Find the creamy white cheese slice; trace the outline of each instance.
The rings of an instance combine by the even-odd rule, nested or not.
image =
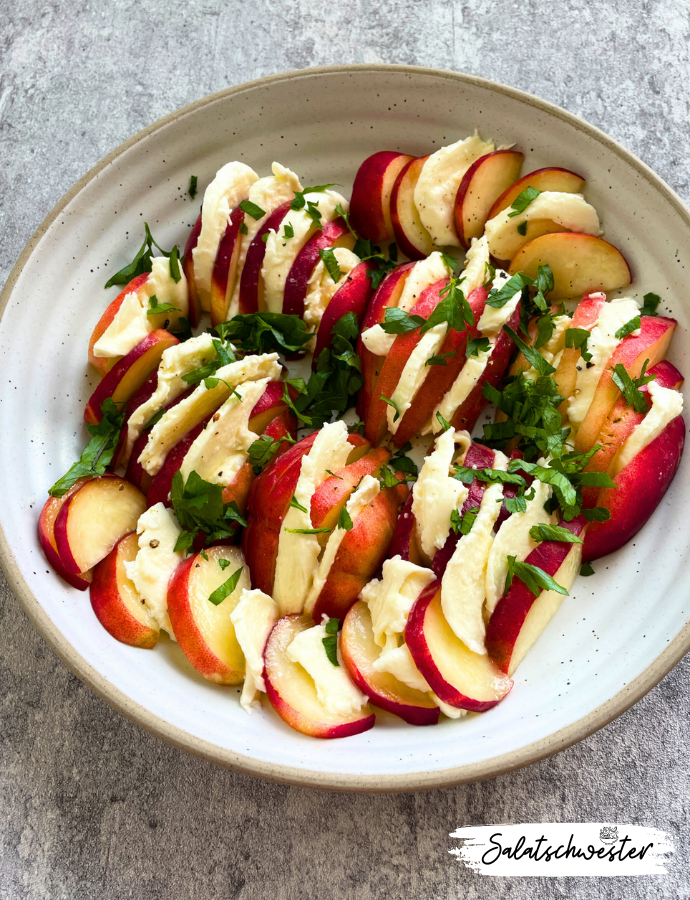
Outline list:
[[[165,630],[174,641],[175,639],[168,612],[167,593],[169,580],[176,568],[184,560],[184,552],[175,552],[174,548],[181,531],[174,513],[161,503],[157,503],[143,513],[138,520],[137,527],[139,550],[133,561],[125,561],[124,565],[127,576],[134,584],[139,594],[161,629]]]
[[[468,494],[468,487],[458,480],[450,476],[450,470],[456,451],[456,442],[469,447],[470,439],[468,433],[449,429],[438,437],[433,451],[426,458],[413,488],[413,498],[412,509],[422,550],[428,558],[433,559],[435,552],[444,545],[451,528],[451,512],[461,508]]]
[[[567,409],[570,423],[576,430],[581,425],[591,404],[600,379],[612,354],[621,341],[615,334],[617,330],[639,315],[639,307],[633,298],[618,298],[603,304],[596,324],[591,330],[587,348],[593,358],[588,362],[581,358],[578,362],[575,389],[568,400]]]
[[[336,526],[328,539],[316,572],[313,579],[312,585],[304,605],[304,611],[310,614],[313,610],[316,602],[325,584],[341,544],[348,530]],[[371,505],[380,491],[380,484],[378,480],[370,475],[366,475],[347,500],[345,508],[353,524],[366,507]]]
[[[216,357],[212,336],[205,332],[198,336],[168,348],[163,353],[158,367],[156,389],[149,399],[135,410],[127,421],[127,436],[126,459],[130,456],[134,444],[140,435],[144,427],[156,413],[178,397],[189,387],[182,376],[203,366]]]
[[[454,225],[454,212],[456,195],[462,178],[471,165],[482,156],[495,150],[494,141],[482,141],[477,130],[472,136],[440,149],[428,157],[423,166],[414,191],[414,202],[422,222],[437,246],[461,246]]]
[[[407,644],[403,643],[398,647],[387,647],[381,651],[380,657],[372,662],[372,670],[379,672],[387,672],[411,688],[424,692],[430,692],[430,686],[417,667],[413,659]]]
[[[648,384],[649,397],[652,401],[651,406],[644,418],[628,437],[620,451],[616,461],[615,474],[621,471],[632,459],[661,434],[666,427],[671,421],[682,413],[683,407],[683,396],[679,391],[661,386],[652,381]]]
[[[305,299],[303,319],[309,331],[315,331],[320,323],[324,313],[330,302],[337,292],[348,280],[349,273],[361,262],[359,257],[349,249],[342,247],[334,247],[333,252],[340,270],[340,278],[335,282],[322,259],[318,262],[309,280]]]
[[[443,323],[434,326],[421,337],[406,362],[395,389],[391,398],[394,407],[388,405],[386,411],[388,427],[391,434],[395,434],[405,414],[412,404],[423,384],[429,372],[429,368],[426,364],[428,360],[437,355],[445,339],[448,329],[447,323]]]
[[[282,221],[278,234],[273,230],[269,231],[263,265],[261,273],[265,291],[264,295],[267,309],[273,312],[282,312],[285,285],[292,265],[303,247],[316,231],[321,229],[323,225],[337,218],[335,207],[340,205],[346,213],[349,208],[348,201],[335,191],[328,190],[321,192],[311,192],[305,195],[305,208],[298,210],[290,210]],[[306,211],[306,203],[316,203],[321,214],[320,225],[316,224]],[[286,226],[292,226],[293,236],[289,238],[284,237]]]
[[[205,191],[202,207],[202,225],[197,244],[192,253],[194,268],[194,279],[203,309],[208,310],[210,306],[211,279],[220,243],[224,235],[231,213],[243,200],[248,198],[250,188],[258,179],[256,172],[244,163],[236,161],[227,164],[220,169]]]
[[[345,465],[352,448],[348,441],[347,427],[343,421],[325,424],[318,434],[309,452],[302,458],[299,476],[293,498],[306,512],[296,506],[289,507],[280,532],[274,579],[273,596],[278,604],[281,616],[302,611],[313,582],[321,549],[316,534],[291,533],[290,529],[312,529],[311,501],[315,491],[329,475],[327,470],[336,471]]]
[[[382,579],[373,579],[361,590],[360,597],[368,606],[371,614],[373,635],[377,646],[386,647],[387,638],[395,638],[403,633],[412,607],[424,588],[434,580],[435,576],[431,570],[416,565],[397,556],[383,562]]]
[[[551,496],[552,490],[551,486],[535,479],[533,485],[535,493],[533,499],[527,501],[526,511],[512,514],[501,526],[493,541],[486,565],[486,607],[490,616],[503,595],[508,566],[508,556],[513,556],[521,563],[539,545],[531,537],[529,533],[530,528],[539,524],[556,524],[556,516],[547,514],[544,509],[544,504]]]
[[[451,277],[452,272],[439,251],[434,251],[430,256],[417,262],[409,272],[402,290],[397,308],[409,313],[425,289],[442,279]],[[361,335],[363,343],[373,353],[378,356],[388,355],[397,335],[389,335],[377,324],[366,330]]]
[[[269,635],[278,618],[278,606],[272,598],[260,590],[249,590],[245,588],[242,592],[238,603],[230,615],[235,631],[235,635],[246,660],[245,679],[240,698],[240,704],[247,713],[251,714],[252,706],[257,705],[258,692],[265,692],[266,688],[263,677],[264,662],[263,657],[264,648]]]
[[[252,411],[268,385],[270,379],[265,378],[240,384],[216,412],[206,427],[193,442],[184,458],[180,470],[184,481],[194,470],[204,481],[225,486],[231,484],[248,457],[247,450],[259,438],[248,426]]]
[[[228,320],[239,313],[239,299],[241,275],[246,259],[248,249],[260,229],[273,212],[284,203],[293,200],[296,192],[302,192],[302,187],[296,174],[275,161],[272,165],[273,175],[258,179],[249,189],[248,200],[264,211],[265,215],[257,219],[245,214],[244,223],[248,231],[242,237],[237,265],[237,276],[228,309]]]
[[[192,429],[220,406],[237,387],[245,382],[266,378],[277,381],[282,373],[277,353],[249,356],[218,369],[214,375],[218,382],[215,387],[207,388],[203,383],[199,384],[192,394],[167,411],[151,429],[147,443],[139,458],[140,463],[148,474],[155,475],[160,470],[170,449]]]
[[[287,648],[286,652],[289,659],[293,662],[301,665],[313,680],[318,700],[329,714],[335,716],[346,716],[358,713],[366,703],[367,699],[352,682],[342,659],[338,639],[338,654],[339,666],[334,666],[329,660],[322,640],[328,636],[324,624],[319,624],[297,634]]]

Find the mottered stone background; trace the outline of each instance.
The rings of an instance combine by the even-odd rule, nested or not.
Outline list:
[[[321,793],[270,784],[217,768],[170,747],[122,718],[73,677],[35,632],[2,579],[0,595],[0,900],[45,898],[74,900],[262,898],[373,898],[674,898],[690,898],[688,805],[690,770],[686,751],[690,665],[688,658],[629,712],[590,738],[549,760],[491,781],[420,794],[371,796]],[[190,0],[174,5],[163,0],[0,0],[0,279],[4,281],[26,241],[64,192],[97,161],[133,133],[180,106],[226,86],[287,69],[343,62],[390,62],[436,66],[482,75],[532,92],[586,118],[633,150],[690,202],[690,158],[688,154],[689,0],[356,0],[339,5],[328,0]],[[612,821],[644,824],[669,830],[678,848],[668,876],[633,879],[493,879],[472,875],[449,856],[449,833],[461,825],[523,821]]]

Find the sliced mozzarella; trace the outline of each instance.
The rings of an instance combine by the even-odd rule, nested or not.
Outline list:
[[[356,254],[344,247],[334,247],[333,252],[340,270],[340,276],[338,280],[334,281],[323,260],[318,261],[308,283],[304,306],[304,321],[309,331],[315,331],[320,323],[324,313],[330,302],[339,289],[348,281],[349,274],[361,260]]]
[[[202,225],[197,244],[192,253],[194,268],[194,278],[204,310],[210,308],[210,299],[211,279],[220,243],[224,235],[231,214],[241,201],[248,198],[250,188],[258,179],[258,175],[246,164],[235,161],[227,164],[220,169],[205,191],[202,207]]]
[[[422,550],[427,557],[432,558],[445,543],[451,528],[451,512],[461,508],[468,494],[468,487],[458,480],[450,476],[450,470],[456,451],[456,442],[461,442],[469,446],[470,439],[466,432],[455,432],[450,428],[437,438],[434,450],[426,458],[413,488],[413,500],[412,509]]]
[[[423,260],[417,262],[409,272],[402,291],[397,308],[409,313],[420,297],[424,290],[442,279],[451,277],[452,272],[440,252],[434,251],[430,256]],[[377,324],[362,333],[362,340],[366,347],[377,356],[384,356],[388,354],[395,340],[396,335],[389,335]]]
[[[382,579],[373,579],[361,590],[360,597],[369,607],[371,616],[374,639],[378,646],[385,647],[387,637],[394,637],[403,633],[412,607],[422,591],[436,577],[432,571],[409,562],[397,555],[383,563],[382,572]]]
[[[380,655],[372,664],[372,670],[379,672],[387,672],[403,683],[414,689],[426,692],[431,690],[426,680],[419,671],[414,661],[407,645],[403,643],[400,647],[385,648]]]
[[[472,292],[487,282],[489,275],[489,269],[490,257],[486,235],[479,238],[473,238],[471,246],[467,252],[464,268],[461,274],[461,286],[465,296],[469,297]]]
[[[431,691],[430,696],[433,701],[438,707],[441,713],[442,713],[449,718],[454,719],[460,718],[468,714],[468,710],[458,708],[451,706],[440,699]]]
[[[170,449],[193,428],[216,410],[230,395],[234,389],[245,382],[266,378],[277,381],[282,373],[277,353],[268,354],[249,356],[218,369],[213,377],[219,380],[215,387],[207,388],[203,383],[199,384],[192,394],[167,411],[151,429],[147,443],[139,458],[140,463],[148,474],[155,475],[160,469]]]
[[[273,175],[259,179],[249,189],[248,200],[264,211],[265,215],[256,220],[247,214],[244,221],[247,231],[242,237],[237,266],[237,277],[228,310],[228,320],[238,314],[239,308],[240,277],[245,263],[248,249],[260,229],[272,213],[284,203],[293,199],[296,192],[302,192],[302,187],[296,174],[287,168],[274,161],[272,165]]]
[[[248,424],[253,409],[265,391],[269,378],[242,383],[219,408],[208,424],[193,442],[184,458],[180,471],[185,482],[193,470],[207,482],[225,486],[231,484],[246,461],[248,448],[259,436],[249,429]]]
[[[135,410],[127,421],[127,440],[126,457],[129,458],[134,444],[146,424],[156,413],[183,393],[189,386],[181,377],[203,366],[216,357],[212,336],[205,332],[198,336],[168,348],[164,351],[158,368],[156,389],[149,399]]]
[[[588,362],[581,358],[578,362],[575,388],[568,401],[568,415],[571,425],[578,429],[584,419],[593,399],[598,383],[611,356],[621,340],[615,336],[617,330],[640,314],[636,300],[629,298],[617,298],[603,305],[596,324],[591,330],[587,348],[593,358]]]
[[[454,211],[456,195],[462,178],[470,165],[482,156],[495,150],[494,141],[483,141],[476,132],[471,136],[441,149],[430,155],[424,163],[414,191],[414,202],[422,222],[437,246],[461,246],[454,225]]]
[[[235,630],[235,634],[246,661],[245,679],[240,698],[240,704],[247,713],[251,714],[252,706],[256,705],[258,694],[266,690],[263,675],[263,652],[270,632],[278,619],[278,606],[272,598],[260,590],[249,590],[245,588],[242,592],[238,603],[230,615]]]
[[[349,207],[348,202],[337,192],[328,190],[320,192],[312,192],[304,195],[305,201],[305,208],[298,210],[289,210],[282,222],[278,233],[269,230],[263,266],[261,273],[265,290],[265,301],[268,310],[274,312],[282,312],[285,285],[293,263],[307,242],[322,226],[338,217],[335,207],[340,205],[346,213]],[[305,209],[308,203],[316,204],[321,215],[318,226]],[[284,238],[285,226],[292,226],[293,236],[289,238]]]
[[[395,390],[391,399],[395,407],[388,406],[386,412],[389,432],[395,434],[406,412],[410,407],[428,375],[429,368],[426,364],[428,360],[437,355],[445,339],[448,329],[447,323],[443,323],[434,326],[421,337],[406,362]]]
[[[318,700],[330,715],[349,715],[359,712],[368,700],[351,681],[341,656],[339,645],[337,653],[339,666],[333,665],[327,656],[323,641],[328,636],[324,624],[320,624],[299,633],[288,646],[286,652],[289,659],[303,667],[313,680]]]
[[[539,524],[556,524],[556,515],[549,515],[544,509],[544,504],[552,495],[552,487],[535,479],[532,485],[535,491],[533,499],[527,501],[525,512],[514,513],[504,521],[494,539],[488,558],[486,570],[486,606],[490,616],[503,595],[508,566],[508,556],[513,556],[522,563],[537,545],[529,533],[530,528]]]
[[[141,304],[137,293],[131,292],[125,295],[123,301],[108,327],[94,345],[93,350],[94,356],[98,358],[114,358],[126,356],[135,347],[154,329],[151,319]]]
[[[543,191],[520,213],[513,215],[516,211],[511,207],[506,208],[486,223],[485,230],[491,254],[501,260],[511,259],[524,241],[520,236],[519,227],[528,221],[537,220],[549,220],[570,231],[594,235],[601,234],[599,219],[596,211],[584,198],[581,194],[561,192]]]
[[[328,539],[310,590],[304,605],[305,613],[311,613],[318,598],[325,584],[341,544],[348,530],[336,526]],[[367,474],[350,496],[346,503],[345,508],[353,524],[366,507],[371,505],[380,491],[380,485],[379,480]]]
[[[141,300],[146,309],[150,309],[149,299],[155,295],[159,306],[168,305],[175,307],[179,312],[170,311],[165,315],[169,318],[176,320],[187,314],[189,307],[188,284],[181,265],[178,266],[180,276],[178,282],[173,278],[170,269],[170,260],[166,257],[156,257],[151,259],[152,269],[148,278],[138,292]]]
[[[328,470],[335,471],[344,466],[352,449],[348,441],[347,427],[342,420],[324,425],[318,434],[309,452],[302,458],[299,476],[293,498],[306,512],[294,506],[289,507],[280,532],[274,579],[273,596],[279,606],[281,615],[301,612],[312,585],[321,548],[316,535],[310,534],[291,533],[288,529],[311,529],[311,502],[314,492],[328,476]]]
[[[657,438],[671,421],[682,413],[683,407],[683,396],[679,391],[661,386],[652,381],[648,386],[649,396],[652,402],[651,407],[640,424],[632,431],[620,451],[616,463],[616,474],[622,470],[629,462],[656,438]]]
[[[168,583],[174,571],[184,558],[184,551],[175,552],[174,548],[181,530],[174,514],[161,503],[157,503],[142,514],[137,524],[139,550],[135,559],[124,563],[127,576],[134,584],[139,594],[161,629],[165,630],[174,641],[175,639],[168,613],[167,595]]]

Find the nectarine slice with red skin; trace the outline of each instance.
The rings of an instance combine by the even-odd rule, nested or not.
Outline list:
[[[470,294],[468,302],[475,318],[475,325],[462,331],[449,329],[437,355],[452,353],[454,356],[446,357],[447,365],[428,366],[426,376],[408,410],[404,413],[393,438],[393,442],[396,447],[401,447],[419,433],[432,416],[435,408],[445,394],[450,389],[466,363],[466,349],[469,338],[477,338],[479,334],[477,326],[485,307],[488,291],[483,287],[479,287]]]
[[[422,555],[416,533],[415,518],[412,512],[413,496],[413,491],[410,492],[398,518],[388,551],[388,558],[399,556],[404,560],[420,566],[425,566],[426,562]]]
[[[113,454],[110,468],[114,471],[120,466],[127,466],[128,460],[125,455],[127,444],[129,419],[137,408],[147,402],[155,392],[158,382],[158,371],[156,368],[136,392],[128,399],[125,409],[125,417],[120,433],[117,446]]]
[[[224,234],[220,241],[211,276],[210,305],[211,319],[214,326],[226,321],[228,308],[235,284],[241,239],[240,227],[244,223],[245,212],[238,206],[231,214]]]
[[[332,221],[324,223],[322,229],[314,233],[307,241],[295,258],[287,276],[284,288],[282,313],[291,314],[301,317],[304,315],[304,303],[308,288],[308,282],[316,266],[320,260],[320,251],[338,246],[352,249],[355,240],[342,217]]]
[[[321,622],[324,615],[342,620],[356,600],[362,589],[377,572],[386,558],[400,508],[409,493],[406,484],[400,483],[397,487],[384,488],[375,498],[354,520],[352,529],[346,533],[341,542],[325,582],[314,604],[312,615],[315,622]]]
[[[385,308],[398,306],[409,273],[414,266],[414,263],[408,263],[399,266],[390,272],[381,283],[371,299],[365,315],[361,330],[362,332],[385,321]],[[374,388],[386,357],[377,356],[368,349],[360,336],[357,346],[357,352],[360,358],[364,383],[359,392],[357,403],[357,412],[361,419],[365,419],[373,394]]]
[[[414,201],[414,190],[428,156],[413,159],[402,168],[395,182],[391,196],[390,208],[391,218],[395,239],[399,248],[409,259],[420,260],[430,255],[436,248],[430,235],[422,223]]]
[[[613,352],[599,380],[591,403],[575,437],[574,443],[576,451],[585,452],[593,447],[605,421],[620,395],[620,391],[613,381],[615,365],[622,364],[632,379],[639,377],[645,361],[649,370],[665,357],[677,323],[675,319],[661,317],[641,316],[641,333],[637,336],[630,334],[623,339]]]
[[[609,292],[628,286],[632,280],[630,269],[624,257],[616,247],[597,236],[572,232],[557,232],[542,234],[525,244],[512,259],[509,269],[511,275],[520,272],[536,280],[539,265],[550,265],[554,278],[554,288],[549,294],[549,300],[567,299],[597,291]]]
[[[510,588],[499,601],[488,623],[486,637],[486,647],[489,654],[501,671],[509,675],[513,673],[562,602],[564,596],[554,591],[542,591],[537,598],[516,575]],[[525,562],[541,569],[568,591],[579,571],[583,545],[544,540],[527,557]],[[587,523],[583,516],[579,516],[570,522],[560,521],[559,526],[582,538]]]
[[[459,185],[455,200],[454,212],[455,230],[462,246],[467,250],[471,245],[472,239],[481,237],[486,222],[495,203],[519,178],[525,154],[513,150],[507,149],[495,151],[477,159],[466,171]]]
[[[266,246],[263,237],[271,230],[279,233],[280,225],[290,209],[291,201],[287,201],[272,212],[258,231],[247,249],[244,266],[240,276],[239,309],[239,314],[252,314],[263,308],[261,272],[265,256]]]
[[[116,544],[111,551],[93,570],[93,580],[90,590],[90,599],[93,610],[100,623],[113,638],[125,644],[145,649],[151,649],[157,644],[160,634],[159,628],[148,608],[142,601],[134,585],[127,576],[124,563],[134,561],[139,550],[137,534],[133,532],[122,537]]]
[[[416,666],[439,699],[453,707],[474,712],[483,712],[492,708],[504,698],[512,687],[512,681],[499,671],[488,656],[472,652],[457,638],[444,617],[441,606],[441,584],[437,580],[430,583],[421,593],[412,608],[405,629],[405,639]]]
[[[392,241],[394,236],[390,208],[393,187],[402,168],[415,158],[398,151],[380,151],[365,159],[360,166],[355,177],[350,204],[350,219],[353,229],[363,238],[371,240],[375,244],[381,244]]]
[[[76,492],[84,484],[87,479],[81,478],[61,497],[55,497],[49,496],[40,514],[37,527],[38,539],[47,561],[57,574],[68,583],[79,590],[86,590],[89,586],[94,574],[90,571],[78,575],[72,574],[63,564],[58,553],[54,530],[55,522],[62,507],[72,494]]]
[[[567,400],[575,390],[577,374],[577,363],[581,356],[581,349],[566,346],[563,350],[560,361],[553,376],[558,388],[559,394],[565,398],[559,409],[562,415],[567,415]],[[606,295],[600,291],[590,294],[586,294],[579,303],[574,312],[570,328],[584,329],[591,332],[597,323],[602,309],[606,302]]]
[[[489,212],[488,219],[492,218],[512,204],[515,199],[528,187],[533,187],[541,191],[549,191],[569,193],[580,193],[585,185],[585,179],[573,172],[564,168],[556,167],[545,167],[528,174],[516,181],[503,192],[494,203]]]
[[[625,398],[621,396],[608,416],[596,441],[598,449],[583,471],[588,472],[607,472],[612,478],[615,474],[616,462],[619,451],[646,414],[638,412],[626,402]],[[661,387],[679,390],[685,380],[679,370],[667,360],[663,360],[649,370],[648,374],[656,376],[655,383]],[[595,507],[602,488],[587,486],[582,488],[583,508]],[[641,391],[648,395],[648,385],[642,385]]]
[[[345,716],[328,713],[318,699],[313,681],[305,670],[287,657],[287,649],[296,635],[314,625],[308,616],[290,615],[280,619],[270,633],[264,652],[264,668],[263,675],[269,701],[278,715],[294,729],[309,736],[328,739],[352,736],[368,730],[375,724],[375,716],[366,705],[360,712]]]
[[[166,331],[159,329],[150,333],[128,354],[124,357],[112,368],[98,385],[87,403],[84,415],[85,423],[94,425],[99,423],[102,418],[101,406],[109,397],[117,404],[125,404],[142,385],[159,365],[163,352],[170,347],[179,343],[178,339]]]
[[[372,283],[368,273],[374,268],[372,262],[365,261],[360,263],[352,269],[343,285],[337,290],[324,312],[317,330],[311,369],[315,370],[320,353],[331,344],[333,327],[339,322],[341,318],[350,312],[354,313],[360,326],[373,292]]]
[[[168,611],[175,636],[186,657],[199,674],[213,683],[231,685],[239,684],[244,680],[245,660],[229,616],[239,599],[242,584],[247,585],[248,577],[245,572],[235,590],[218,605],[211,604],[208,597],[231,577],[238,568],[245,568],[244,559],[237,547],[214,546],[205,550],[205,559],[200,552],[188,558],[178,566],[171,576],[168,588]],[[227,567],[221,568],[219,560],[230,562]]]
[[[136,530],[137,522],[146,507],[145,497],[138,489],[123,479],[116,476],[108,475],[88,480],[62,504],[55,521],[54,531],[58,555],[66,570],[74,575],[79,575],[91,569],[110,553],[114,545],[126,534]]]
[[[617,488],[605,488],[598,497],[596,505],[608,507],[611,517],[607,522],[591,522],[584,540],[583,560],[590,562],[617,550],[634,537],[647,521],[658,506],[669,487],[679,466],[684,447],[686,426],[682,416],[677,416],[666,427],[657,438],[652,441],[613,478]]]
[[[149,273],[142,273],[131,280],[121,292],[108,306],[96,325],[89,340],[88,355],[88,361],[103,377],[116,362],[118,358],[96,357],[93,351],[94,346],[110,325],[128,293],[136,293],[148,281]]]
[[[373,665],[382,650],[374,642],[370,612],[366,604],[358,600],[350,609],[344,620],[341,635],[341,651],[343,659],[353,682],[369,699],[371,703],[399,717],[409,724],[421,726],[438,724],[439,709],[424,692],[409,687],[389,673],[374,670]]]
[[[191,230],[185,245],[184,256],[182,261],[183,269],[188,284],[189,300],[189,310],[188,315],[191,326],[195,327],[199,325],[202,313],[201,303],[195,283],[194,274],[193,250],[197,246],[202,226],[202,217],[200,213]]]

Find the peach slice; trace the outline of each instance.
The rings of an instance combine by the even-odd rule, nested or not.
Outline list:
[[[237,269],[242,239],[240,228],[244,222],[245,214],[238,206],[230,215],[225,233],[220,241],[211,277],[210,305],[211,319],[213,326],[226,321],[229,304],[233,293],[237,276]]]
[[[528,187],[533,187],[541,191],[549,191],[565,193],[581,193],[585,185],[585,179],[573,172],[564,168],[554,167],[546,167],[535,171],[524,176],[510,186],[500,195],[491,208],[488,218],[492,218],[511,205],[518,196]]]
[[[659,504],[671,484],[680,463],[684,447],[686,425],[682,416],[676,416],[666,427],[657,438],[645,447],[613,478],[617,488],[605,488],[598,497],[595,505],[608,507],[611,517],[607,522],[591,522],[584,540],[583,559],[587,561],[595,560],[622,547],[642,528]]]
[[[347,614],[343,623],[341,638],[341,653],[353,682],[369,699],[371,703],[401,718],[410,725],[435,725],[439,718],[439,708],[430,699],[428,695],[405,684],[387,672],[374,671],[373,666],[381,651],[374,641],[371,618],[368,607],[363,601],[357,601]]]
[[[542,590],[537,598],[526,585],[516,577],[509,589],[499,601],[488,623],[486,638],[487,651],[501,671],[511,676],[562,603],[565,595],[553,590]],[[569,592],[580,569],[583,544],[546,541],[539,544],[527,557],[525,562],[541,569]],[[580,516],[570,522],[561,521],[559,525],[582,539],[587,522],[584,517]]]
[[[646,361],[648,369],[654,366],[665,356],[677,324],[675,319],[661,317],[641,316],[641,332],[639,336],[631,334],[624,338],[613,352],[599,380],[591,403],[575,437],[575,448],[580,452],[586,452],[593,446],[607,417],[620,396],[620,392],[613,380],[615,365],[622,364],[632,378],[638,378]]]
[[[139,550],[137,533],[130,533],[121,538],[106,557],[93,569],[93,580],[90,590],[91,605],[97,618],[110,635],[120,642],[133,646],[148,649],[154,647],[159,640],[160,632],[158,625],[147,606],[143,603],[134,584],[127,576],[124,563],[134,561]]]
[[[470,247],[472,239],[482,237],[484,226],[497,199],[504,194],[519,177],[524,159],[524,154],[513,150],[498,150],[477,159],[465,173],[460,183],[456,196],[454,214],[456,231],[462,246],[466,249]]]
[[[124,404],[144,383],[150,375],[158,366],[163,353],[167,348],[179,343],[178,339],[166,331],[159,329],[150,333],[126,356],[119,361],[107,374],[96,388],[87,403],[84,414],[85,423],[96,425],[102,420],[101,408],[105,400],[110,398],[117,404]]]
[[[186,243],[182,263],[185,276],[188,284],[189,298],[189,318],[190,324],[194,327],[198,327],[202,313],[201,303],[194,278],[194,273],[193,250],[197,245],[202,226],[202,217],[200,213],[190,233]]]
[[[287,649],[297,635],[312,626],[312,621],[306,617],[294,615],[282,617],[275,625],[268,639],[264,653],[265,665],[263,675],[269,700],[274,709],[283,720],[294,729],[309,736],[323,738],[338,738],[350,736],[369,730],[375,723],[375,716],[368,707],[364,706],[360,712],[349,715],[336,715],[327,711],[318,699],[313,680],[303,668],[288,657]]]
[[[420,260],[430,255],[436,248],[430,235],[422,223],[414,201],[414,190],[428,156],[411,159],[400,171],[394,185],[391,196],[390,209],[394,236],[399,248],[409,259]]]
[[[371,240],[375,244],[381,244],[392,241],[394,236],[390,208],[393,187],[402,168],[415,158],[397,151],[380,151],[367,158],[360,166],[355,177],[350,204],[350,219],[355,232],[363,238]]]
[[[629,285],[632,279],[629,267],[621,252],[611,244],[597,236],[572,232],[547,233],[526,243],[512,260],[509,269],[511,275],[519,271],[531,278],[536,278],[539,265],[550,265],[554,278],[554,290],[549,293],[549,300],[567,299],[598,291],[614,291]]]
[[[148,281],[149,273],[143,273],[134,278],[108,306],[95,327],[89,340],[88,355],[89,362],[103,377],[116,362],[116,358],[96,357],[93,351],[94,346],[110,325],[128,293],[136,293]]]
[[[351,311],[355,314],[360,327],[373,292],[372,283],[368,273],[374,268],[370,262],[365,261],[360,263],[351,270],[344,284],[337,290],[324,312],[317,330],[312,363],[312,369],[316,368],[317,361],[322,350],[330,346],[332,337],[332,330],[342,317]]]
[[[57,551],[66,570],[75,576],[85,573],[102,560],[125,534],[136,530],[137,520],[146,508],[145,498],[139,490],[128,482],[116,476],[104,476],[88,480],[75,492],[71,494],[58,512],[54,528]]]
[[[230,614],[239,601],[243,589],[249,589],[249,576],[243,555],[238,547],[214,546],[185,560],[174,572],[168,585],[168,610],[175,637],[192,666],[204,677],[215,683],[233,685],[244,681],[245,659],[236,636]],[[243,571],[233,591],[217,604],[210,601],[209,597],[226,583],[239,568]]]
[[[90,571],[76,575],[71,573],[63,564],[58,552],[54,529],[56,520],[61,509],[65,502],[84,484],[87,479],[83,478],[77,481],[61,498],[49,496],[40,514],[37,527],[38,539],[47,561],[58,575],[72,586],[80,590],[86,590],[91,582],[94,574]]]
[[[557,384],[559,394],[565,398],[559,409],[563,416],[567,411],[567,400],[572,394],[575,389],[577,376],[577,363],[581,356],[580,349],[566,346],[562,353],[561,358],[553,377]],[[603,307],[606,302],[606,295],[600,291],[584,296],[575,309],[570,327],[591,331],[596,325]]]
[[[482,712],[492,708],[504,698],[512,687],[512,681],[497,668],[488,656],[472,652],[456,637],[442,613],[440,582],[434,580],[422,592],[412,608],[405,630],[405,639],[416,666],[439,699],[453,707],[475,712]]]
[[[248,247],[244,265],[240,277],[239,302],[239,314],[251,314],[265,308],[263,302],[263,285],[261,274],[266,248],[264,237],[272,230],[278,233],[282,222],[290,209],[291,201],[287,201],[271,213],[258,231]]]
[[[351,250],[355,241],[343,218],[339,218],[324,224],[321,230],[316,232],[305,244],[296,257],[291,267],[285,282],[282,313],[292,314],[302,317],[304,313],[304,303],[308,288],[308,283],[316,265],[320,260],[320,250],[330,249],[334,247],[344,247]]]

